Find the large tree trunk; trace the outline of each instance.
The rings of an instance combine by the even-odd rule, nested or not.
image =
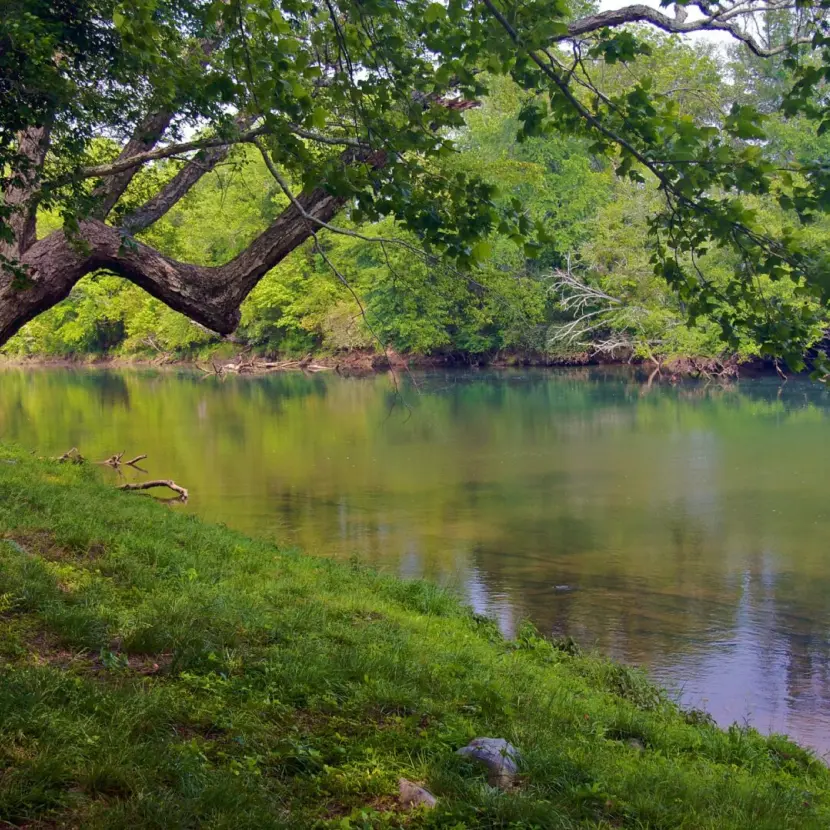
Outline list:
[[[178,262],[139,242],[122,231],[96,220],[82,221],[79,235],[71,240],[60,230],[33,244],[20,260],[29,277],[27,286],[18,285],[13,273],[0,269],[0,344],[4,343],[27,322],[67,297],[75,284],[84,276],[96,270],[106,270],[132,281],[169,306],[217,333],[229,334],[237,327],[240,317],[239,306],[266,273],[311,236],[315,226],[292,204],[256,239],[239,256],[222,266],[206,267]],[[320,222],[329,222],[346,201],[319,188],[297,198],[304,211]]]
[[[37,190],[39,176],[50,142],[50,130],[45,126],[35,126],[21,132],[18,137],[18,153],[26,161],[25,168],[18,171],[17,182],[6,191],[2,198],[6,206],[12,210],[8,225],[13,239],[0,243],[0,257],[6,257],[12,260],[18,259],[36,240],[36,228],[37,200],[33,197]]]

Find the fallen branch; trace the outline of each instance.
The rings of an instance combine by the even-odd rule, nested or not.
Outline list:
[[[180,501],[186,502],[189,496],[188,491],[171,480],[162,480],[160,479],[137,483],[129,483],[118,486],[118,489],[124,491],[141,491],[161,487],[165,487],[177,493]]]
[[[165,487],[176,493],[178,497],[162,501],[169,502],[187,502],[189,497],[188,490],[180,486],[171,480],[163,479],[157,479],[143,482],[122,484],[116,488],[123,491],[141,491],[161,487]],[[149,457],[145,454],[140,454],[127,461],[122,461],[125,451],[123,451],[95,464],[109,466],[118,471],[119,477],[123,477],[121,466],[130,466],[142,472],[146,472],[137,463]],[[82,465],[86,461],[77,448],[73,447],[62,455],[53,459],[57,463],[69,462]]]
[[[54,459],[56,461],[60,463],[66,462],[68,461],[72,463],[79,464],[83,463],[85,460],[76,447],[73,447],[62,455]]]
[[[125,451],[114,455],[102,461],[96,462],[98,464],[112,467],[114,469],[120,469],[121,465],[134,467],[138,470],[137,463],[149,457],[145,454],[140,454],[133,458],[127,461],[122,461]]]

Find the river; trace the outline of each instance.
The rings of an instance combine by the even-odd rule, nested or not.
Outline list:
[[[172,478],[190,489],[189,512],[320,555],[359,560],[404,577],[423,577],[453,587],[478,611],[494,616],[508,636],[528,616],[547,634],[567,636],[625,662],[642,666],[689,705],[705,708],[722,724],[749,723],[764,731],[782,731],[824,754],[830,751],[830,394],[822,386],[801,380],[748,380],[726,387],[693,383],[648,385],[637,373],[613,370],[432,372],[401,378],[398,390],[388,375],[346,379],[331,374],[217,378],[174,372],[11,368],[0,371],[0,438],[51,456],[76,445],[87,458],[102,459],[115,452],[145,453],[150,476]]]

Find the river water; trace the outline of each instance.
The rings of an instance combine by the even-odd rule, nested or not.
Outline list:
[[[690,705],[708,709],[721,724],[748,722],[764,731],[782,731],[825,754],[830,747],[830,393],[806,381],[751,380],[727,387],[692,383],[648,386],[637,373],[599,370],[423,373],[394,383],[387,375],[347,379],[328,374],[216,379],[175,372],[8,369],[0,372],[0,436],[48,456],[76,446],[89,458],[146,453],[149,475],[174,479],[190,489],[189,511],[239,529],[340,560],[354,558],[405,577],[424,577],[453,587],[479,612],[491,614],[509,635],[528,616],[546,633],[569,637],[626,662],[642,666]]]

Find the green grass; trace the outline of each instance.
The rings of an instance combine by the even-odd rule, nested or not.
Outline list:
[[[37,461],[22,452],[0,447],[0,827],[169,828],[616,828],[826,828],[830,825],[830,772],[813,756],[781,737],[768,738],[742,727],[721,731],[699,714],[682,712],[634,670],[546,642],[526,625],[515,642],[504,641],[491,622],[476,617],[448,594],[423,582],[404,582],[282,549],[197,520],[139,495],[120,493],[99,482],[94,469]],[[454,753],[475,736],[506,737],[524,752],[524,765],[516,787],[506,794],[488,787],[482,772]],[[399,812],[395,797],[400,776],[423,782],[440,799],[434,811]]]

